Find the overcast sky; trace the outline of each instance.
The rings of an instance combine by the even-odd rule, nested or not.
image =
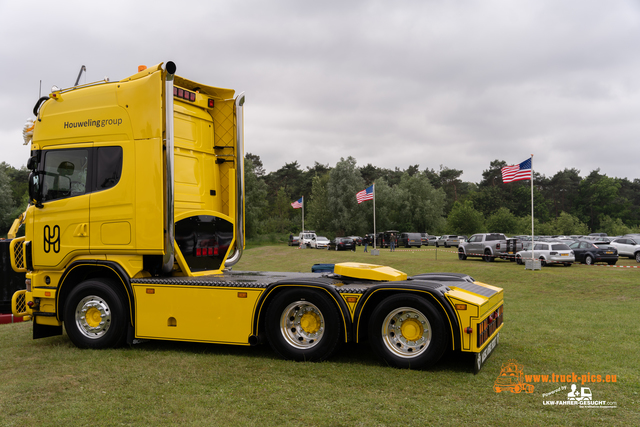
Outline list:
[[[18,167],[26,164],[29,148],[22,145],[22,127],[37,101],[41,79],[43,96],[49,93],[52,85],[72,87],[82,64],[88,68],[80,82],[98,81],[107,76],[114,82],[135,73],[139,64],[152,65],[172,59],[177,64],[178,74],[198,82],[246,92],[245,117],[245,150],[260,156],[268,172],[297,160],[303,168],[317,162],[334,166],[341,157],[353,156],[361,167],[369,163],[380,167],[404,169],[413,164],[438,170],[442,166],[464,170],[463,181],[479,182],[483,172],[495,158],[516,165],[534,154],[533,169],[550,177],[565,168],[577,168],[583,177],[596,168],[611,177],[640,178],[639,165],[640,153],[640,1],[543,0],[480,0],[311,1],[297,0],[189,1],[19,1],[0,0],[0,85],[0,159]]]

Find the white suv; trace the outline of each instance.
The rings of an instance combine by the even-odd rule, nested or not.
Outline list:
[[[625,256],[631,258],[635,258],[636,262],[640,263],[640,238],[632,237],[622,237],[614,239],[610,242],[610,245],[615,247],[618,251],[618,256]]]
[[[575,260],[575,254],[565,243],[559,242],[535,242],[533,253],[529,247],[529,249],[520,251],[516,253],[516,262],[519,264],[523,264],[526,259],[532,259],[532,255],[535,255],[535,258],[540,260],[542,266],[553,264],[561,264],[569,268]]]

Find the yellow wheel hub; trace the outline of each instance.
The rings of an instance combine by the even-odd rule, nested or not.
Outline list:
[[[85,319],[87,323],[90,327],[97,327],[99,326],[102,319],[101,313],[97,308],[93,307],[92,307],[87,310],[87,311],[85,315]]]
[[[402,336],[408,341],[416,341],[420,339],[423,335],[424,329],[421,323],[416,319],[407,319],[402,323],[401,330]]]
[[[305,332],[309,334],[315,333],[319,330],[321,325],[321,320],[317,313],[311,312],[307,312],[301,317],[300,321],[300,325]]]

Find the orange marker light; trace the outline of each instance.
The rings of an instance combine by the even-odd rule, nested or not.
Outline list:
[[[247,298],[247,293],[245,292],[238,292],[237,296],[239,297],[237,298]]]
[[[346,300],[349,303],[356,303],[357,301],[357,297],[347,297]]]
[[[456,311],[457,310],[467,310],[467,305],[465,304],[455,304]]]
[[[143,71],[147,69],[147,66],[143,65],[139,65],[138,68],[138,72],[139,72]]]
[[[155,289],[151,288],[147,288],[146,291],[147,294],[155,294]]]

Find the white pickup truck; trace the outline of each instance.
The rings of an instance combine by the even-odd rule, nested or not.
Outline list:
[[[311,245],[312,241],[316,239],[317,237],[315,231],[309,230],[305,230],[299,234],[298,241],[300,246],[309,248]]]
[[[522,243],[518,240],[515,245],[515,250],[511,247],[509,253],[507,247],[507,237],[501,233],[481,233],[472,235],[467,241],[459,243],[458,254],[460,260],[464,260],[468,257],[482,257],[485,262],[493,262],[498,257],[505,259],[509,257],[511,251],[512,260],[516,260],[512,256],[518,251],[522,250]]]

